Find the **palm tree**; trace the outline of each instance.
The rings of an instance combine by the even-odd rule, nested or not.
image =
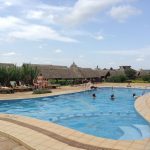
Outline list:
[[[39,72],[37,68],[38,67],[32,67],[31,65],[27,65],[25,64],[21,67],[13,66],[9,67],[3,66],[4,67],[0,67],[0,83],[3,85],[8,86],[10,85],[10,81],[24,81],[25,84],[29,84],[32,85],[33,78],[34,80],[37,76]]]
[[[32,85],[33,83],[33,79],[35,79],[39,73],[38,69],[36,68],[38,67],[34,67],[28,64],[23,64],[22,69],[22,80],[27,84],[28,84]]]

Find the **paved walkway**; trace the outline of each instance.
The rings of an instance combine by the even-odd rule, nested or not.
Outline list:
[[[8,138],[1,135],[0,138],[0,150],[28,150],[28,149],[21,145],[17,143],[12,140],[11,140]]]
[[[141,116],[142,114],[143,118],[144,118],[148,121],[150,122],[150,93],[147,94],[141,97],[136,100],[135,105],[136,110],[140,113]]]

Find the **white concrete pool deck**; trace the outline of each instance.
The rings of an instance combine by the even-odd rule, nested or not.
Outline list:
[[[28,117],[20,116],[16,115],[0,114],[0,134],[14,140],[15,141],[23,145],[27,148],[33,150],[79,150],[83,149],[92,150],[106,150],[104,149],[113,150],[111,149],[118,150],[150,150],[150,138],[149,138],[142,140],[129,140],[131,141],[125,140],[114,140],[102,138],[82,133],[78,131],[65,127],[52,123]],[[150,122],[150,94],[147,94],[137,99],[135,103],[135,106],[137,110],[146,120]],[[62,94],[67,93],[78,92],[83,90],[85,89],[78,88],[74,88],[74,89],[62,91],[54,94]],[[135,86],[138,87],[146,87],[144,86]],[[115,85],[113,84],[113,86],[121,86],[119,85]],[[6,95],[5,99],[9,99]],[[20,95],[19,97],[15,97],[20,99]],[[103,86],[108,86],[106,85],[100,85]]]

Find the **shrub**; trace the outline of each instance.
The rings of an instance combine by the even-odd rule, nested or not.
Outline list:
[[[37,89],[33,91],[33,94],[41,94],[49,93],[53,92],[47,89]]]
[[[57,80],[53,79],[50,79],[48,82],[52,84],[57,84]]]
[[[107,79],[106,81],[109,82],[117,82],[115,83],[120,82],[118,83],[125,82],[127,79],[127,77],[123,75],[116,75],[118,76],[113,76]]]
[[[52,79],[48,81],[52,84],[66,85],[70,85],[74,84],[74,81],[73,80],[69,80],[61,79],[57,80],[53,79],[52,81]]]
[[[146,76],[142,76],[143,81],[145,81],[150,82],[150,75],[144,75]]]
[[[132,69],[127,69],[126,71],[125,69],[126,78],[127,76],[128,80],[135,79],[136,77],[136,71]]]

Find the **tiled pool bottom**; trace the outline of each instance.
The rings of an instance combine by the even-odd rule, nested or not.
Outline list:
[[[84,92],[73,94],[63,95],[52,97],[46,98],[42,98],[31,100],[27,100],[8,102],[0,102],[0,111],[4,113],[12,113],[24,115],[33,117],[58,123],[59,124],[78,130],[82,132],[101,137],[115,139],[122,139],[129,140],[138,139],[142,139],[150,137],[150,131],[149,124],[141,117],[139,115],[134,108],[134,102],[135,100],[132,95],[136,92],[136,95],[140,95],[144,92],[149,92],[138,89],[134,89],[116,88],[112,90],[111,88],[102,88],[95,91]],[[113,92],[116,98],[113,102],[110,98],[110,96]],[[94,100],[91,94],[96,93],[96,97]]]

